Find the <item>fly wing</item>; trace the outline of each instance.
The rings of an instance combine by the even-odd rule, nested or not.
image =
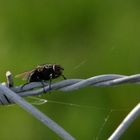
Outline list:
[[[19,74],[14,77],[18,78],[22,78],[24,80],[28,80],[29,77],[34,70],[30,70],[32,71],[27,71],[23,73]]]

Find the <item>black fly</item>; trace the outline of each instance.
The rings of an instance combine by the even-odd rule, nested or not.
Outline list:
[[[44,65],[40,65],[38,66],[34,69],[30,71],[29,71],[16,75],[16,77],[21,77],[24,79],[22,80],[27,80],[27,83],[34,82],[41,82],[43,84],[44,81],[50,81],[49,86],[51,89],[51,80],[57,78],[61,76],[65,79],[66,79],[64,75],[63,76],[63,72],[64,68],[63,69],[60,65],[54,64],[42,64]]]

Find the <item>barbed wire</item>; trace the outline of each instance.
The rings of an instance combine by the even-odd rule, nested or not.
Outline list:
[[[19,86],[13,86],[13,81],[9,82],[11,80],[7,80],[7,82],[12,91],[16,92],[19,95],[23,97],[32,96],[38,95],[45,94],[53,90],[68,91],[77,90],[81,88],[83,88],[87,86],[107,87],[108,86],[115,86],[123,84],[131,83],[132,84],[140,84],[140,74],[133,75],[129,76],[116,74],[105,74],[107,75],[102,75],[91,77],[87,79],[69,79],[61,81],[54,83],[51,84],[51,88],[50,89],[49,83],[45,82],[44,81],[42,85],[42,82],[34,82]],[[14,102],[8,98],[4,95],[0,94],[0,104],[4,105],[9,104]]]
[[[9,104],[11,100],[12,102],[17,104],[25,110],[31,114],[37,119],[40,121],[54,132],[60,137],[65,140],[75,140],[75,138],[71,135],[64,129],[58,124],[45,114],[40,111],[35,107],[29,103],[16,93],[10,89],[13,85],[14,86],[12,75],[10,72],[7,72],[6,75],[7,80],[7,84],[5,83],[1,84],[0,82],[0,96],[2,97],[1,99],[1,103],[4,103],[4,100],[8,102]]]
[[[7,83],[1,84],[0,85],[0,103],[1,105],[5,105],[13,103],[17,103],[23,108],[33,114],[37,119],[41,121],[45,124],[61,137],[64,139],[69,140],[75,140],[75,138],[73,137],[57,124],[49,118],[25,101],[21,97],[31,96],[40,95],[44,93],[46,94],[47,93],[53,90],[68,91],[77,90],[81,88],[83,88],[87,86],[96,86],[100,87],[113,86],[130,83],[131,84],[140,84],[140,74],[132,75],[129,76],[116,74],[110,74],[102,75],[91,77],[87,79],[69,79],[54,83],[51,84],[51,89],[49,83],[45,82],[34,82],[19,86],[14,86],[12,75],[9,71],[6,75],[7,79]],[[110,136],[109,140],[116,140],[120,138],[120,137],[124,132],[137,117],[140,116],[140,105],[138,104],[130,113],[119,126],[114,133]]]

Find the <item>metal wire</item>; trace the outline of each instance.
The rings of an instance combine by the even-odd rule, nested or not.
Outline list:
[[[46,116],[22,98],[19,96],[31,96],[40,95],[44,93],[48,93],[48,92],[53,90],[70,91],[75,90],[86,87],[87,86],[114,86],[129,83],[139,84],[140,82],[140,74],[133,75],[129,76],[123,75],[113,74],[101,75],[93,77],[86,79],[71,79],[65,80],[51,84],[51,89],[48,83],[37,82],[27,84],[20,86],[14,86],[12,75],[9,71],[6,75],[7,80],[7,84],[3,84],[5,85],[4,87],[1,83],[0,86],[0,104],[3,105],[14,103],[14,102],[18,104],[23,108],[29,112],[39,120],[41,121],[51,129],[62,138],[68,140],[75,140],[75,138],[68,133],[60,126],[52,120],[47,116]],[[124,120],[110,137],[109,140],[118,140],[121,136],[135,119],[140,116],[140,105],[138,104],[130,113]]]
[[[17,93],[21,96],[31,96],[40,95],[44,93],[44,90],[46,94],[47,93],[50,91],[54,90],[67,91],[77,90],[81,88],[83,88],[89,86],[98,86],[102,87],[111,86],[115,86],[128,83],[135,84],[140,84],[140,74],[133,75],[129,76],[124,75],[112,74],[105,74],[107,75],[102,75],[91,77],[87,79],[69,79],[54,83],[51,84],[51,90],[47,82],[44,82],[43,86],[41,82],[34,82],[27,84],[23,86],[24,85],[13,87],[11,87],[11,91],[12,90]],[[6,105],[12,103],[13,103],[6,95],[0,94],[0,104],[2,105]],[[45,88],[44,86],[45,84]]]
[[[16,93],[9,88],[13,86],[14,86],[12,75],[9,71],[9,74],[7,71],[6,76],[7,80],[7,84],[1,84],[0,82],[0,89],[1,101],[0,101],[3,105],[4,104],[4,100],[6,104],[10,103],[12,101],[17,104],[22,108],[31,114],[37,119],[49,128],[54,132],[60,137],[65,140],[75,140],[75,138],[64,129],[58,124],[45,114],[40,111],[35,107],[29,103],[21,97]]]
[[[118,140],[121,136],[129,127],[136,119],[137,118],[140,116],[140,103],[138,104],[137,104],[135,108],[129,113],[121,123],[114,132],[108,139],[109,140]]]

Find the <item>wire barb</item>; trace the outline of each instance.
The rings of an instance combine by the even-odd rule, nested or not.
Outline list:
[[[6,74],[7,83],[8,87],[13,87],[14,85],[13,77],[11,72],[9,71],[7,71]]]

